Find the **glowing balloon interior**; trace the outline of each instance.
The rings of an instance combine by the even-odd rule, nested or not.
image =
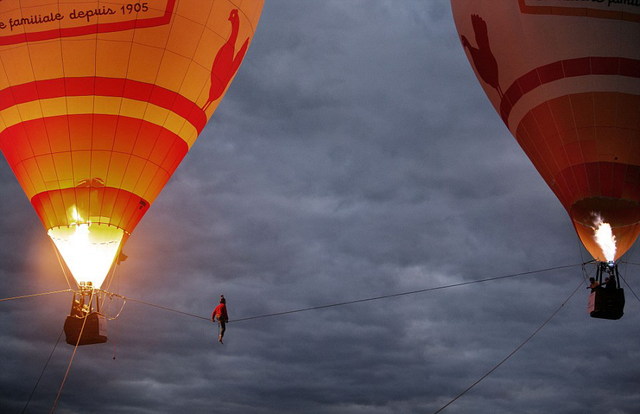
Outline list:
[[[49,229],[48,233],[78,284],[90,282],[92,286],[100,287],[104,281],[118,253],[124,234],[123,229],[103,224],[83,223],[65,227],[58,227]]]
[[[630,248],[640,233],[640,7],[623,2],[606,2],[551,0],[451,0],[453,14],[463,48],[486,94],[500,116],[546,182],[566,209],[583,244],[593,257],[599,261],[616,260]],[[607,242],[594,234],[602,222],[607,223],[611,231]]]
[[[78,281],[90,281],[98,288],[121,248],[191,147],[220,102],[247,52],[262,10],[263,0],[230,1],[170,0],[139,1],[123,0],[68,0],[61,2],[46,0],[1,0],[0,9],[0,58],[0,148],[56,247]]]

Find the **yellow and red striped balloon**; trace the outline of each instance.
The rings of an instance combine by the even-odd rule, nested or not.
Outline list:
[[[104,266],[110,267],[117,252],[156,198],[202,130],[219,103],[241,62],[254,34],[264,0],[154,0],[142,1],[120,0],[1,0],[0,8],[0,148],[41,220],[73,272],[73,265],[65,250],[76,250],[77,238],[90,240],[89,256],[94,248],[110,246]]]

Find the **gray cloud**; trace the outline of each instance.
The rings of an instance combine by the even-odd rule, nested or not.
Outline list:
[[[455,33],[448,2],[344,1],[307,2],[278,0],[267,2],[257,34],[234,84],[203,134],[131,238],[112,290],[133,298],[208,317],[220,294],[226,294],[232,319],[427,288],[581,262],[586,259],[564,210],[508,133],[477,84]],[[583,278],[579,266],[568,269],[352,305],[230,324],[225,346],[217,344],[215,327],[208,322],[129,301],[119,319],[109,322],[109,344],[79,348],[57,412],[172,413],[415,413],[434,412],[498,363],[552,314]],[[633,413],[638,406],[638,301],[628,290],[626,316],[618,322],[591,320],[586,313],[586,289],[581,288],[550,323],[517,354],[444,412],[458,413]],[[67,294],[0,303],[1,411],[20,413],[59,334],[69,303]],[[67,287],[47,238],[5,162],[0,165],[2,229],[0,260],[2,297]],[[28,408],[30,413],[50,410],[73,350],[62,342],[57,348]],[[634,265],[621,269],[633,287]]]

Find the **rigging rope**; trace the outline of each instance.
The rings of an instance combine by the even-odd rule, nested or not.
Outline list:
[[[582,279],[577,287],[573,291],[549,317],[530,335],[511,352],[504,358],[477,380],[464,390],[443,406],[432,414],[437,414],[441,412],[477,385],[490,375],[514,355],[522,348],[552,320],[581,287],[585,283]]]
[[[286,315],[290,314],[336,307],[396,297],[405,296],[450,288],[463,286],[497,280],[529,275],[551,271],[565,269],[577,266],[579,264],[571,264],[530,271],[498,276],[446,285],[403,292],[354,300],[310,307],[259,315],[251,316],[228,321],[230,322],[240,322],[257,319]],[[200,315],[194,314],[140,300],[109,292],[103,291],[109,295],[119,297],[126,301],[126,300],[142,304],[164,310],[208,321],[212,320],[208,317],[204,317]],[[5,301],[46,295],[65,292],[73,292],[72,288],[36,294],[24,295],[0,299],[0,302]]]
[[[367,302],[445,289],[528,275],[570,268],[578,265],[572,264],[504,275],[428,288],[347,301],[280,312],[251,316],[233,320],[229,322],[239,322],[263,318],[281,316],[290,314]],[[437,414],[457,400],[487,377],[525,345],[552,319],[577,291],[584,282],[583,279],[580,284],[552,315],[523,342],[500,362],[479,379],[444,406],[433,414]],[[121,298],[125,301],[130,301],[204,320],[212,322],[210,318],[167,307],[109,292],[103,291],[104,293]],[[54,413],[71,368],[80,341],[84,330],[87,318],[85,317],[75,346],[66,371],[50,413]],[[0,299],[0,302],[9,300],[39,296],[64,292],[72,292],[72,289],[62,290],[29,295],[18,296],[10,298]]]
[[[434,287],[415,290],[354,300],[310,307],[259,315],[252,316],[231,320],[227,323],[240,322],[264,318],[280,316],[296,313],[342,306],[373,301],[390,298],[404,296],[462,286],[528,275],[574,267],[580,264],[572,264],[531,271],[522,272],[513,274],[497,276],[478,280],[462,282],[453,284]],[[121,295],[113,294],[127,300],[192,317],[212,322],[210,317],[206,317],[143,301],[126,297]]]
[[[79,333],[78,338],[71,356],[68,366],[57,394],[51,410],[49,414],[54,414],[63,389],[67,379],[77,350],[82,337],[83,332],[88,318],[88,312],[84,317],[84,319]],[[91,295],[88,305],[88,308],[91,309],[92,302],[95,295]]]
[[[60,333],[54,346],[46,361],[38,379],[37,380],[32,390],[24,407],[21,412],[21,414],[25,413],[36,390],[53,355],[61,338],[64,332],[64,328]]]
[[[577,266],[576,264],[573,264],[532,271],[523,272],[507,275],[497,276],[478,280],[463,282],[447,285],[404,292],[361,299],[311,307],[287,311],[247,317],[229,321],[229,323],[284,315],[308,311],[348,305],[390,298],[410,295],[444,289],[463,286],[491,281],[528,275]]]
[[[107,284],[106,289],[106,290],[110,290],[112,282],[113,282],[116,277],[117,272],[119,268],[119,263],[116,263],[116,265],[111,267],[113,268],[112,269],[108,274],[105,280]]]
[[[639,302],[640,300],[640,299],[633,289],[622,275],[619,275],[619,276],[623,281],[628,288],[636,298]]]
[[[115,316],[111,317],[109,317],[106,313],[106,309],[103,314],[103,315],[105,318],[105,319],[110,321],[118,318],[124,309],[124,308],[126,304],[126,298],[123,298],[123,302],[121,307],[120,309]],[[112,300],[112,296],[117,296],[114,294],[110,294],[109,297],[110,300]],[[104,304],[103,305],[103,307],[106,307]]]
[[[186,312],[155,304],[132,298],[126,297],[122,295],[116,294],[111,294],[114,296],[120,297],[125,300],[138,303],[157,308],[173,312],[178,313],[200,319],[211,321],[210,318]]]
[[[310,307],[302,308],[286,311],[257,315],[237,319],[228,321],[229,323],[246,321],[271,317],[281,316],[290,314],[323,309],[373,301],[422,293],[456,287],[522,276],[569,268],[577,266],[577,264],[571,264],[530,271],[498,276],[446,285],[403,292],[360,299]],[[206,317],[199,315],[171,308],[109,292],[103,291],[109,295],[119,297],[126,301],[134,302],[164,310],[207,321],[211,321],[210,317]],[[52,294],[66,292],[73,292],[72,288],[62,290],[0,299],[0,302],[11,300]]]
[[[18,296],[5,298],[0,299],[0,302],[18,299],[28,298],[53,294],[67,292],[73,292],[73,290],[71,289],[63,289],[65,290],[60,290],[41,293]]]
[[[67,275],[66,269],[67,269],[66,265],[62,259],[58,250],[54,243],[53,239],[49,238],[52,246],[55,253],[60,266],[62,270],[64,276],[70,290],[72,286]]]

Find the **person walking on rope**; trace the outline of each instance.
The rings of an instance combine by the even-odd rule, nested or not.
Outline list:
[[[212,313],[212,317],[211,318],[213,322],[217,321],[219,329],[219,333],[218,340],[222,345],[223,339],[226,328],[226,324],[229,320],[227,311],[226,306],[226,300],[223,294],[221,296],[219,305],[217,305]]]

